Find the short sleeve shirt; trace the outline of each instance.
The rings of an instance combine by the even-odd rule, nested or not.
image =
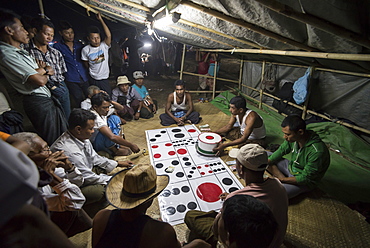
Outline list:
[[[109,56],[108,52],[110,47],[103,41],[98,47],[94,47],[90,45],[85,46],[82,50],[81,57],[82,61],[88,61],[89,65],[89,73],[92,78],[96,80],[100,80],[107,79],[109,76],[109,66],[108,59],[109,61]]]

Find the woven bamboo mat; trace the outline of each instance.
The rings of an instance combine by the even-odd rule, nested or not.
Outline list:
[[[357,247],[370,247],[370,225],[356,212],[352,210],[342,203],[318,193],[316,191],[296,199],[290,203],[288,215],[289,221],[286,237],[283,247]],[[147,120],[143,119],[129,122],[123,126],[126,139],[136,144],[141,148],[147,148],[145,130],[162,128],[159,122],[159,115],[164,112],[161,108],[154,118]],[[200,112],[203,119],[197,126],[205,124],[209,124],[211,129],[215,130],[225,125],[228,121],[230,117],[220,111],[210,103],[196,103],[195,106],[196,111]],[[91,247],[91,230],[76,235],[69,239],[79,248]],[[181,224],[174,227],[178,238],[181,242],[187,240],[188,230],[185,224]],[[148,209],[147,214],[153,218],[160,219],[160,212],[156,198],[151,207]],[[149,155],[142,155],[132,160],[135,164],[142,163],[150,163]],[[225,161],[232,160],[226,155],[221,158]],[[117,173],[120,169],[115,169],[112,173]],[[280,130],[280,126],[276,127]]]

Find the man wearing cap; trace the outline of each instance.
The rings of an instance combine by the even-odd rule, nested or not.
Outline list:
[[[311,130],[306,130],[306,123],[300,116],[292,115],[285,118],[281,125],[285,140],[281,146],[271,155],[269,157],[269,172],[278,178],[283,184],[287,192],[289,199],[294,197],[300,194],[314,189],[324,175],[330,164],[330,156],[329,151],[325,144],[315,132]],[[283,156],[292,152],[291,161],[282,158]]]
[[[92,240],[92,247],[96,248],[103,247],[108,247],[113,248],[118,247],[159,248],[179,248],[181,246],[176,236],[176,232],[170,224],[153,219],[145,214],[147,210],[151,205],[155,197],[159,195],[169,183],[169,179],[168,175],[161,175],[157,176],[153,166],[146,164],[139,164],[132,168],[115,174],[109,182],[106,189],[106,196],[109,202],[117,209],[111,210],[105,209],[98,212],[93,221]],[[202,240],[196,240],[190,244],[182,247],[194,247],[205,248],[210,246]]]
[[[133,77],[135,81],[135,84],[131,87],[134,89],[138,92],[143,100],[143,101],[140,102],[140,107],[139,105],[138,111],[140,111],[140,117],[146,119],[152,118],[156,112],[157,110],[157,101],[151,98],[147,89],[143,84],[144,80],[144,76],[142,72],[143,71],[136,71],[133,73]]]
[[[254,111],[247,109],[246,105],[246,101],[244,97],[240,96],[236,96],[230,100],[229,109],[231,116],[229,121],[227,125],[215,131],[217,133],[224,136],[233,141],[227,143],[223,143],[213,150],[216,152],[220,151],[221,152],[227,147],[237,145],[240,147],[245,144],[252,143],[258,144],[264,147],[266,133],[265,126],[262,117],[260,116]],[[238,127],[234,128],[234,124],[238,124]]]
[[[143,99],[140,95],[135,89],[130,86],[131,83],[126,76],[119,76],[117,79],[117,87],[113,89],[112,94],[112,100],[117,102],[123,106],[123,110],[117,111],[117,114],[122,118],[130,122],[133,118],[137,121],[140,117],[140,113]]]
[[[246,186],[242,189],[230,193],[222,193],[219,199],[224,200],[236,195],[247,195],[255,197],[259,200],[267,204],[271,210],[278,224],[278,231],[269,247],[278,247],[283,243],[287,225],[287,220],[288,200],[286,192],[279,180],[272,178],[264,178],[264,174],[268,161],[268,157],[266,151],[260,146],[256,144],[247,144],[238,151],[236,159],[236,166],[237,172],[240,178],[244,179]],[[213,211],[207,213],[195,210],[190,210],[185,217],[185,222],[190,230],[189,240],[196,238],[202,238],[214,246],[217,241],[217,237],[214,236],[212,232],[212,227],[214,219],[217,213]]]

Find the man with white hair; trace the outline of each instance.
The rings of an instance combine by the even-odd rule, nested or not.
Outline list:
[[[222,200],[228,199],[235,195],[247,195],[255,197],[260,201],[266,203],[271,210],[278,224],[278,231],[275,236],[269,247],[279,247],[283,242],[287,226],[287,220],[288,200],[286,192],[279,180],[272,178],[264,178],[264,173],[268,163],[268,156],[266,151],[260,146],[256,144],[247,144],[238,151],[236,159],[236,166],[237,172],[240,178],[244,179],[246,187],[231,193],[222,193],[219,198]],[[212,233],[212,226],[217,215],[216,211],[207,212],[203,212],[195,210],[190,210],[185,217],[185,222],[190,230],[189,241],[198,238],[204,239],[212,245],[215,245],[218,241],[216,236]]]

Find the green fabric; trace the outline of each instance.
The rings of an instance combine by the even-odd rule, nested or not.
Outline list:
[[[326,146],[315,132],[309,130],[310,136],[308,140],[304,146],[300,149],[298,146],[297,142],[292,143],[285,141],[282,143],[278,150],[273,153],[269,158],[273,162],[277,162],[282,159],[284,155],[291,153],[291,158],[289,164],[289,170],[292,175],[294,175],[299,185],[305,185],[312,189],[317,185],[324,175],[330,163],[330,157],[329,152]]]
[[[228,115],[232,114],[229,111],[229,104],[231,99],[236,96],[229,91],[226,91],[221,93],[212,100],[211,103],[218,108],[223,112]]]
[[[307,128],[316,132],[325,144],[326,143],[330,148],[330,157],[331,161],[328,169],[318,186],[322,190],[339,200],[345,203],[366,202],[370,203],[370,145],[354,134],[347,128],[338,124],[330,122],[321,122],[321,123],[308,124]],[[280,125],[284,117],[264,106],[262,111],[249,103],[247,107],[255,111],[264,119],[267,135],[266,140],[267,144],[282,144],[284,141]],[[228,109],[228,104],[223,107],[223,112]],[[284,157],[290,160],[290,154]],[[220,95],[229,96],[228,92]],[[217,107],[222,104],[213,104]],[[341,151],[338,153],[334,150]]]

